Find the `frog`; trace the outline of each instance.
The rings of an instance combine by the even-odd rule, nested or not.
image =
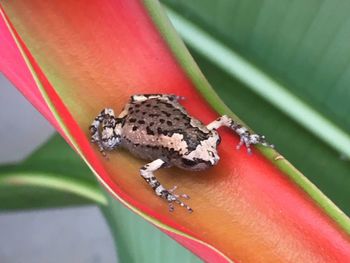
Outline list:
[[[168,202],[169,211],[173,212],[175,204],[185,208],[189,212],[193,212],[192,208],[182,200],[191,198],[186,194],[176,194],[177,185],[169,189],[162,185],[155,175],[156,171],[163,168],[175,167],[191,171],[202,171],[216,165],[219,161],[218,147],[222,139],[217,130],[221,127],[226,127],[232,130],[240,139],[236,149],[240,149],[244,144],[249,154],[253,153],[250,146],[259,144],[268,147],[275,147],[267,142],[265,136],[249,132],[247,128],[225,114],[206,125],[196,118],[190,115],[179,102],[185,98],[172,94],[140,94],[131,96],[119,115],[115,116],[114,110],[110,108],[103,109],[94,119],[89,129],[92,143],[97,145],[102,155],[106,156],[106,152],[119,148],[124,148],[136,157],[150,161],[140,168],[140,175],[153,190],[156,196],[160,197]]]

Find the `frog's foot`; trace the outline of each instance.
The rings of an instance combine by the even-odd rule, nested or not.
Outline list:
[[[250,155],[252,152],[250,145],[252,145],[259,144],[267,147],[274,148],[274,145],[270,144],[266,141],[265,136],[256,134],[251,134],[247,131],[244,131],[246,132],[240,134],[240,141],[238,145],[235,147],[238,149],[240,149],[242,145],[245,145],[246,149],[247,147],[247,151]]]
[[[179,195],[174,193],[174,192],[177,188],[177,186],[174,186],[172,189],[168,190],[164,190],[162,193],[162,197],[168,201],[169,209],[170,213],[174,211],[174,203],[176,203],[185,208],[186,208],[189,213],[193,213],[193,209],[191,208],[186,204],[180,200],[180,197],[187,199],[191,198],[186,194],[181,194]]]
[[[154,191],[156,195],[168,201],[169,207],[169,211],[174,211],[174,203],[178,204],[188,210],[188,212],[193,212],[193,210],[186,204],[179,199],[182,198],[189,199],[189,195],[183,194],[179,195],[174,193],[177,187],[176,186],[169,190],[166,189],[157,179],[154,174],[155,171],[163,167],[167,167],[167,163],[161,159],[157,159],[145,165],[140,169],[140,173],[144,180],[151,186]]]
[[[232,130],[238,135],[240,136],[240,141],[238,145],[237,144],[237,149],[241,149],[239,148],[243,145],[245,145],[249,154],[251,154],[252,151],[250,147],[252,145],[259,144],[268,147],[274,148],[274,145],[270,144],[266,141],[265,136],[256,134],[251,134],[249,130],[247,128],[236,122],[231,118],[226,115],[222,116],[216,120],[208,124],[207,127],[210,130],[215,130],[223,126],[229,127]]]

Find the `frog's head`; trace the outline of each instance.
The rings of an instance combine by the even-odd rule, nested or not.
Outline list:
[[[103,126],[101,134],[101,141],[104,149],[109,150],[111,150],[117,147],[121,142],[121,131],[122,119],[112,117],[110,118],[105,118],[103,121]]]

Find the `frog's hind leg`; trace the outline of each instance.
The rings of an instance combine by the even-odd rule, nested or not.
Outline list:
[[[154,175],[153,172],[165,166],[166,164],[167,163],[160,159],[151,162],[145,165],[140,169],[140,173],[143,178],[152,188],[156,194],[158,196],[168,201],[169,207],[169,211],[173,212],[174,208],[173,203],[176,203],[185,208],[189,211],[187,212],[192,212],[193,210],[179,199],[181,197],[188,199],[189,197],[190,196],[184,194],[180,195],[175,194],[174,192],[177,187],[176,186],[169,190],[163,187]]]
[[[237,150],[238,149],[244,144],[246,146],[248,153],[251,153],[251,150],[250,145],[255,144],[260,144],[269,147],[273,148],[274,146],[266,141],[265,136],[256,134],[251,134],[247,128],[236,122],[231,118],[225,115],[224,115],[207,125],[207,128],[210,130],[217,129],[223,126],[229,127],[232,130],[238,135],[240,136],[240,142],[237,146]]]
[[[139,102],[144,101],[150,99],[157,99],[169,101],[176,101],[184,99],[184,97],[175,95],[173,94],[137,94],[139,95],[135,95],[131,96],[131,102]]]

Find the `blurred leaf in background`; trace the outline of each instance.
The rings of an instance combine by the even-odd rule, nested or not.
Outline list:
[[[277,1],[269,0],[265,1],[223,0],[218,1],[202,0],[187,1],[177,0],[162,0],[166,7],[174,14],[184,19],[185,23],[192,23],[215,39],[219,45],[226,47],[240,56],[251,68],[271,79],[284,91],[307,106],[322,118],[345,134],[349,139],[350,120],[348,116],[350,105],[350,69],[349,65],[350,57],[350,20],[348,14],[350,3],[341,1],[291,1],[285,0]],[[340,141],[336,134],[329,134],[328,138],[320,139],[318,132],[326,131],[326,127],[318,126],[312,119],[308,120],[304,111],[290,107],[282,97],[278,102],[269,100],[267,90],[264,98],[255,90],[261,83],[254,83],[253,74],[247,82],[238,72],[231,73],[229,68],[224,68],[211,56],[219,56],[220,54],[203,53],[196,45],[196,39],[190,37],[184,39],[200,67],[224,102],[252,128],[272,138],[278,150],[313,182],[345,212],[350,215],[350,175],[350,162],[348,157],[333,147],[335,142]],[[298,115],[291,118],[290,112],[299,110]],[[182,29],[177,27],[180,35],[184,35]],[[207,42],[203,41],[198,45],[205,46]]]
[[[51,139],[24,161],[18,164],[6,165],[0,166],[0,210],[5,211],[17,209],[23,209],[44,208],[66,206],[94,203],[106,206],[107,202],[96,180],[91,171],[82,160],[67,144],[60,135],[56,134]]]
[[[113,198],[100,187],[92,172],[79,156],[71,148],[58,133],[56,134],[28,158],[18,164],[0,166],[0,212],[41,208],[64,207],[91,204],[98,205],[109,223],[109,227],[116,242],[116,248],[120,262],[151,262],[161,262],[166,257],[168,262],[201,262],[199,258],[184,248],[178,243],[143,219],[136,215]]]

